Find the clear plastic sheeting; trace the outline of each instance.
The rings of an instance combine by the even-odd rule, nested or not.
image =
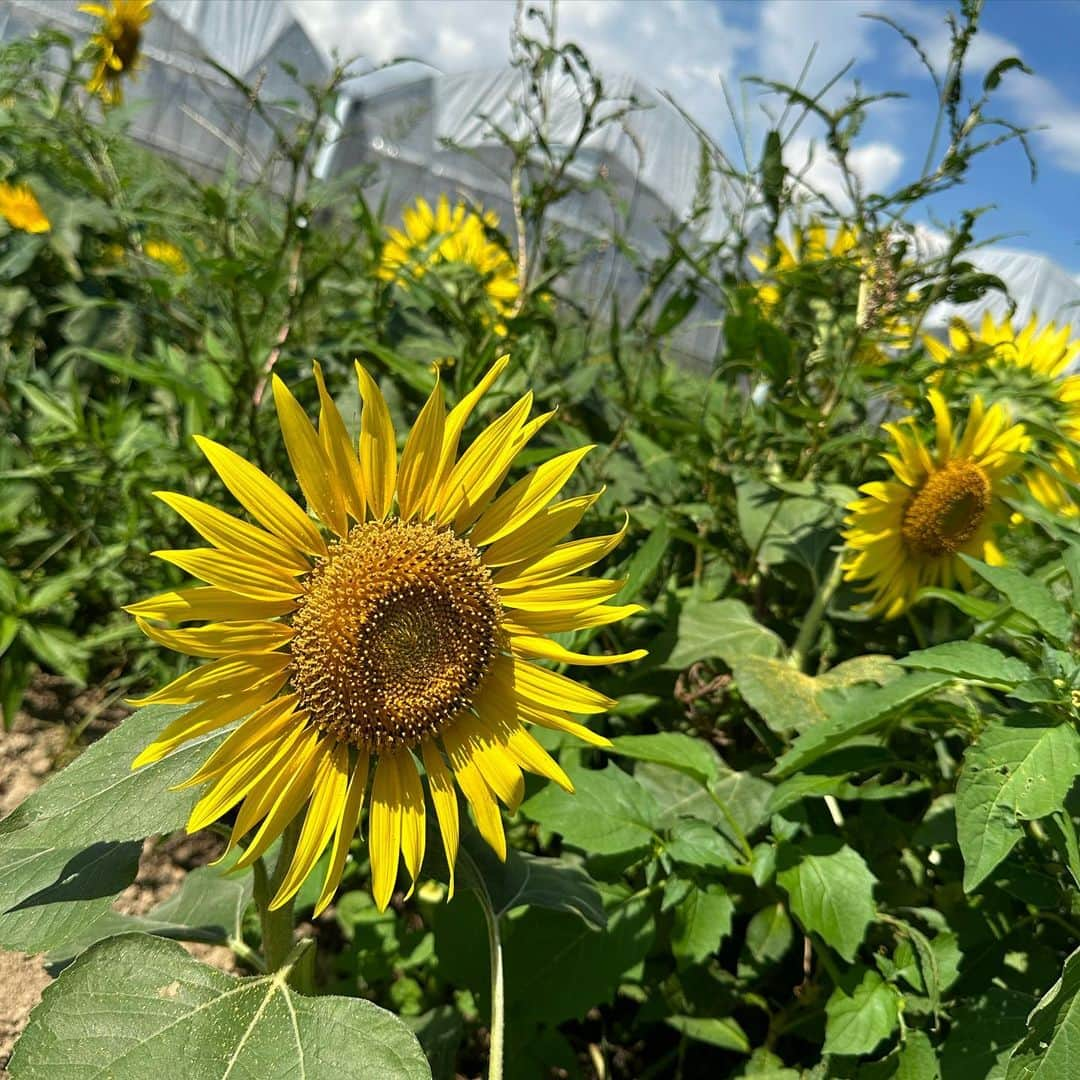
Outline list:
[[[322,82],[330,75],[328,64],[300,26],[287,3],[262,0],[157,0],[144,32],[141,66],[135,79],[124,81],[125,101],[132,104],[131,132],[137,139],[173,157],[195,175],[214,176],[235,165],[246,178],[261,174],[272,155],[274,136],[269,124],[252,108],[244,93],[216,65],[259,87],[260,99],[273,122],[287,130],[298,121],[295,108],[280,101],[303,96],[296,82],[281,69],[282,61],[296,69],[300,82]],[[0,40],[11,41],[51,26],[80,41],[93,32],[95,18],[78,11],[79,0],[0,0]]]
[[[515,236],[509,181],[513,157],[496,132],[515,139],[529,132],[519,72],[508,69],[444,76],[416,62],[360,76],[347,82],[339,115],[340,138],[320,166],[324,175],[335,176],[364,165],[374,169],[373,200],[384,199],[391,221],[419,195],[433,202],[441,193],[479,203],[498,214],[505,234]],[[556,227],[563,243],[583,254],[564,290],[596,310],[609,309],[613,295],[624,313],[636,305],[644,283],[640,273],[609,238],[623,235],[644,259],[659,257],[668,250],[664,230],[686,220],[693,207],[703,152],[696,132],[671,104],[629,77],[605,75],[606,108],[612,116],[632,100],[638,105],[582,142],[570,171],[579,186],[551,208],[547,227]],[[569,75],[555,74],[546,88],[550,105],[544,121],[545,140],[557,152],[576,141],[582,114],[578,87]],[[719,312],[702,300],[674,338],[675,349],[709,363],[719,345]],[[736,193],[712,190],[712,212],[699,227],[706,238],[721,235],[730,221]],[[673,278],[652,301],[658,310],[681,282]]]

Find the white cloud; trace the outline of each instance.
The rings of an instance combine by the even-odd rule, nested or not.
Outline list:
[[[1034,128],[1045,129],[1032,134],[1036,144],[1047,150],[1058,166],[1069,172],[1080,173],[1080,106],[1066,98],[1050,80],[1038,75],[1026,76],[1019,74],[1003,84],[1006,96],[1016,105],[1022,122]]]
[[[934,69],[940,73],[944,71],[948,61],[951,45],[950,32],[944,17],[951,8],[912,0],[898,0],[885,11],[892,20],[915,36]],[[982,27],[971,41],[966,60],[967,69],[973,73],[984,73],[1000,60],[1008,56],[1020,55],[1020,48],[1005,38]],[[901,70],[909,75],[925,74],[925,69],[912,48],[897,35],[895,41]]]
[[[668,91],[705,125],[722,116],[720,81],[733,76],[740,51],[750,47],[751,35],[726,22],[718,5],[688,0],[566,0],[557,6],[557,29],[560,40],[577,42],[601,71],[632,74],[649,86]],[[449,73],[504,66],[509,60],[510,37],[517,6],[513,0],[306,0],[294,7],[299,18],[321,47],[346,57],[362,54],[379,65],[401,56],[415,57]],[[529,28],[539,33],[539,24],[530,20]]]

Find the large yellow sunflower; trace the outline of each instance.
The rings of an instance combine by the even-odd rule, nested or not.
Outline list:
[[[965,588],[970,585],[970,571],[957,556],[962,552],[999,566],[1004,560],[994,538],[994,526],[1009,519],[1009,508],[1002,499],[1010,477],[1020,469],[1028,440],[1023,425],[1010,423],[1007,411],[998,404],[986,410],[981,398],[974,398],[962,436],[955,431],[945,398],[935,388],[927,395],[935,420],[935,444],[930,448],[911,418],[902,423],[884,425],[896,445],[896,453],[883,454],[896,479],[865,484],[859,489],[865,497],[850,503],[844,536],[850,549],[844,568],[844,580],[868,580],[865,590],[874,593],[868,610],[892,619],[906,610],[921,587],[935,585],[950,587],[957,579]]]
[[[107,3],[87,3],[80,6],[79,10],[94,16],[99,20],[97,31],[91,36],[90,43],[96,54],[96,65],[86,87],[90,92],[98,95],[107,104],[119,104],[122,100],[122,81],[125,76],[132,76],[138,65],[143,27],[150,17],[153,0],[108,0]]]
[[[510,315],[519,294],[517,270],[506,249],[489,237],[488,230],[498,228],[499,218],[491,211],[473,212],[460,200],[452,209],[446,194],[441,194],[434,210],[422,196],[402,213],[404,230],[388,229],[378,274],[383,280],[394,280],[407,284],[410,279],[419,279],[427,271],[441,264],[452,264],[471,268],[482,278],[484,293],[500,318]],[[496,330],[506,332],[501,325]]]
[[[33,192],[26,184],[13,184],[4,182],[0,184],[0,214],[11,228],[30,233],[44,233],[50,230],[51,224]]]
[[[274,378],[274,395],[286,449],[313,519],[263,472],[223,446],[201,437],[198,444],[255,525],[179,493],[160,493],[212,546],[156,554],[209,584],[156,596],[128,607],[148,637],[183,654],[212,659],[135,704],[194,704],[195,708],[168,726],[136,760],[135,767],[160,759],[181,744],[244,718],[188,782],[211,784],[192,812],[187,828],[201,829],[239,804],[229,847],[253,833],[237,866],[249,866],[307,805],[294,857],[271,906],[281,906],[293,896],[329,844],[332,851],[316,911],[324,909],[337,889],[372,774],[368,835],[374,899],[383,910],[394,889],[400,855],[415,886],[425,849],[424,769],[452,878],[459,833],[457,782],[487,843],[505,859],[506,842],[496,797],[513,811],[523,798],[523,768],[572,789],[567,776],[526,728],[530,723],[574,735],[595,746],[611,745],[570,716],[609,709],[612,700],[535,661],[592,666],[639,659],[643,651],[608,656],[572,653],[547,635],[611,623],[639,609],[608,604],[622,583],[580,573],[614,549],[624,533],[561,543],[599,494],[554,501],[590,447],[559,454],[496,496],[517,454],[552,414],[530,420],[531,392],[513,404],[458,457],[459,437],[472,410],[506,365],[505,357],[447,414],[437,383],[398,457],[390,414],[375,381],[357,364],[362,411],[358,449],[352,442],[317,365],[315,371],[321,405],[318,432],[283,382]],[[149,622],[207,622],[196,628],[166,629]]]
[[[1080,355],[1080,339],[1073,338],[1071,327],[1049,323],[1040,327],[1034,315],[1019,331],[1008,316],[998,321],[987,311],[977,331],[960,318],[950,324],[947,343],[929,336],[924,339],[930,354],[943,365],[943,374],[964,375],[982,368],[995,381],[994,396],[1007,401],[1011,411],[1018,419],[1029,421],[1029,431],[1044,433],[1041,438],[1047,464],[1030,468],[1024,478],[1033,497],[1046,508],[1069,517],[1080,517],[1080,505],[1064,484],[1080,485],[1080,375],[1070,373],[1070,369]]]

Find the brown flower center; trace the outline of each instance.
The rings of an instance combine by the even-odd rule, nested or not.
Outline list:
[[[365,750],[386,751],[413,745],[434,734],[470,703],[498,648],[501,608],[495,588],[474,547],[451,532],[427,524],[392,521],[361,524],[335,544],[307,577],[293,624],[291,680],[302,708],[310,711],[313,724]]]
[[[902,524],[902,536],[906,546],[931,557],[954,553],[972,538],[985,516],[991,501],[991,486],[988,477],[978,466],[968,460],[951,463],[929,477],[922,488],[912,498],[905,511]]]

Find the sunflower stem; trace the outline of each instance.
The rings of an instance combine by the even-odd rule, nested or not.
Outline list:
[[[262,932],[262,950],[267,971],[274,972],[282,967],[292,952],[294,943],[293,906],[292,898],[275,910],[270,910],[270,904],[286,874],[294,854],[302,822],[302,816],[298,814],[282,833],[278,857],[272,874],[268,875],[262,857],[254,862],[254,886],[253,897],[258,910]]]
[[[800,671],[804,668],[810,652],[816,642],[819,627],[831,598],[842,581],[844,550],[840,549],[825,580],[815,595],[801,626],[796,640],[789,656],[789,663]]]
[[[504,1036],[505,1019],[504,1012],[504,983],[503,958],[498,916],[485,889],[478,889],[477,894],[484,912],[488,934],[491,980],[491,1012],[488,1080],[503,1080]]]

